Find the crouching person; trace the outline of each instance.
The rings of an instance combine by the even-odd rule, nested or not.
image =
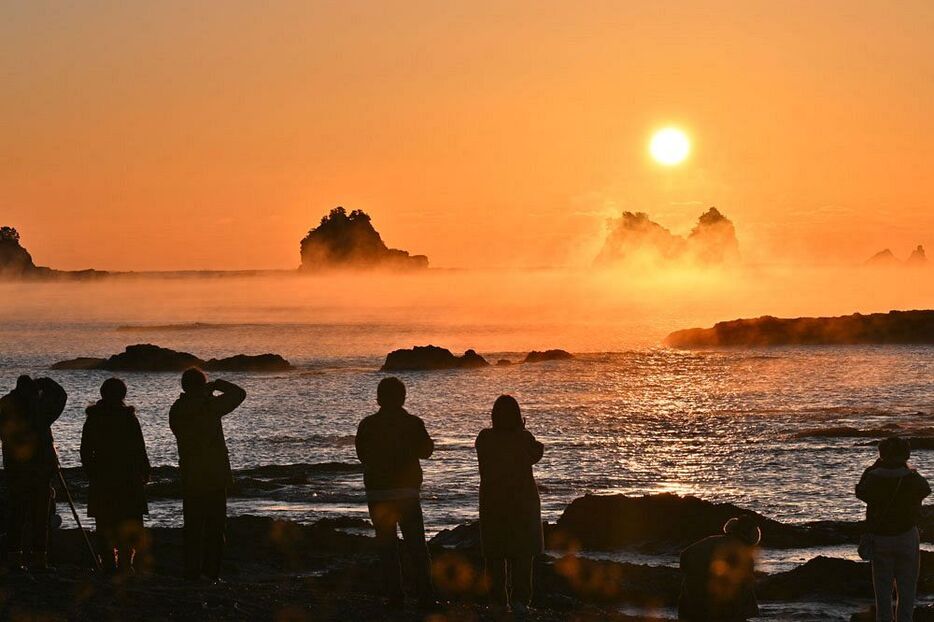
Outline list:
[[[683,551],[680,558],[680,566],[683,576],[682,592],[679,602],[679,619],[695,622],[741,622],[758,615],[758,606],[754,588],[755,581],[754,570],[757,547],[761,538],[761,532],[752,516],[743,515],[730,519],[724,526],[722,535],[711,536],[692,545]]]
[[[134,573],[134,560],[145,542],[143,527],[143,515],[148,513],[145,488],[150,476],[150,466],[140,425],[133,407],[125,404],[127,388],[123,381],[111,377],[103,383],[100,389],[101,399],[86,409],[87,416],[82,433],[80,453],[82,464],[89,481],[88,500],[88,515],[95,518],[99,550],[105,573],[130,575]]]

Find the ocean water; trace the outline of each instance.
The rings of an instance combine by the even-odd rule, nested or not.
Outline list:
[[[476,518],[478,478],[473,442],[498,394],[509,393],[519,398],[530,429],[547,447],[537,471],[546,519],[555,520],[569,501],[586,493],[677,493],[730,502],[787,522],[860,518],[863,506],[853,497],[853,486],[875,451],[864,439],[796,437],[804,430],[841,426],[926,428],[934,410],[934,347],[793,347],[749,350],[679,351],[659,345],[667,331],[709,321],[691,316],[689,300],[666,304],[683,315],[648,312],[624,297],[597,305],[540,306],[572,281],[562,275],[497,308],[477,294],[484,286],[454,274],[423,281],[406,277],[359,278],[352,283],[282,277],[118,279],[87,283],[1,285],[3,322],[0,326],[0,388],[11,387],[18,373],[50,374],[69,390],[68,407],[53,429],[64,466],[76,466],[84,411],[109,373],[88,371],[47,371],[52,362],[76,356],[108,356],[129,344],[150,342],[208,357],[241,353],[279,352],[297,366],[294,372],[270,374],[225,374],[249,392],[244,406],[224,420],[234,469],[329,462],[356,464],[352,440],[359,419],[375,410],[375,391],[384,355],[393,348],[432,343],[459,351],[472,346],[492,361],[504,358],[519,361],[530,348],[564,347],[576,353],[575,360],[474,370],[399,374],[408,387],[408,410],[424,419],[438,449],[424,465],[426,520],[432,532]],[[365,515],[361,477],[356,471],[329,470],[231,500],[231,513],[273,514],[301,522],[327,515]],[[168,409],[180,390],[176,373],[129,373],[129,402],[137,407],[153,466],[176,465],[176,447],[167,422]],[[159,525],[179,523],[179,500],[154,499],[150,521]],[[934,453],[919,451],[913,461],[923,473],[934,473]],[[439,296],[453,283],[465,302]],[[727,313],[698,302],[704,313]]]

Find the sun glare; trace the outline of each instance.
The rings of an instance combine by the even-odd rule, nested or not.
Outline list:
[[[670,127],[657,131],[652,137],[649,147],[652,157],[658,162],[666,166],[674,166],[684,161],[690,151],[690,141],[684,132],[676,128]]]

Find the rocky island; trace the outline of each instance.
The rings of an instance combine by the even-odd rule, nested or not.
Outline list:
[[[403,250],[388,248],[372,224],[370,216],[361,210],[354,210],[349,213],[342,207],[337,207],[322,219],[319,225],[310,231],[301,242],[301,270],[316,271],[339,268],[362,269],[384,268],[391,269],[423,269],[428,267],[428,258],[423,255],[411,255]]]
[[[735,262],[739,257],[739,247],[733,223],[715,207],[711,207],[699,217],[697,224],[687,236],[678,235],[654,221],[646,213],[625,211],[619,218],[610,220],[609,231],[603,246],[594,263],[599,266],[612,265],[632,260],[655,263],[666,263],[680,261],[694,262],[701,265],[715,265]]]
[[[54,370],[96,370],[119,371],[160,372],[179,372],[192,367],[197,367],[206,371],[241,372],[270,372],[287,371],[293,369],[289,361],[277,354],[246,355],[242,354],[225,358],[204,360],[192,354],[169,349],[150,344],[138,344],[126,347],[124,352],[106,358],[81,357],[56,363],[50,367]]]
[[[717,323],[713,328],[695,328],[673,332],[665,340],[666,345],[678,348],[731,347],[751,347],[793,345],[848,345],[871,344],[934,344],[934,310],[914,310],[869,314],[857,314],[835,317],[809,317],[785,319],[768,316],[751,319],[741,319]]]
[[[551,349],[543,351],[533,351],[527,354],[522,363],[535,363],[551,361],[556,361],[569,360],[575,358],[573,354],[561,349]]]
[[[66,271],[56,270],[42,266],[37,266],[28,250],[22,246],[19,232],[14,227],[4,226],[0,228],[0,279],[84,279],[102,276],[109,273],[95,270]]]
[[[413,348],[395,350],[387,355],[381,371],[421,371],[476,368],[489,366],[489,362],[473,350],[468,350],[461,356],[454,355],[450,350],[432,345],[426,346],[417,346]]]

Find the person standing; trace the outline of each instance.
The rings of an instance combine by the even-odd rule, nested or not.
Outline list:
[[[871,552],[867,551],[871,560],[876,607],[876,621],[881,622],[892,622],[896,615],[893,611],[893,584],[897,592],[897,621],[910,622],[913,616],[920,562],[920,539],[918,527],[922,500],[932,493],[927,480],[907,464],[911,447],[907,440],[892,436],[879,443],[879,459],[865,471],[856,487],[856,496],[866,503],[866,523]]]
[[[18,378],[14,389],[0,400],[0,442],[2,446],[3,462],[10,506],[7,518],[6,543],[8,566],[16,570],[23,570],[27,564],[24,555],[27,543],[31,550],[28,566],[31,571],[42,572],[48,570],[48,529],[52,495],[50,482],[59,465],[54,447],[51,426],[63,412],[67,399],[66,391],[50,377],[34,379],[26,374]]]
[[[683,577],[682,589],[678,605],[678,619],[696,622],[741,622],[757,616],[759,611],[755,588],[755,560],[761,532],[753,516],[746,514],[728,520],[723,527],[723,534],[707,537],[686,548],[680,556],[680,566]]]
[[[225,540],[227,490],[233,483],[228,451],[223,431],[222,418],[236,409],[246,399],[246,392],[235,384],[219,379],[209,382],[201,369],[193,368],[184,371],[181,380],[183,392],[171,408],[169,417],[171,429],[177,440],[183,495],[184,574],[186,579],[194,581],[204,577],[213,582],[219,582]]]
[[[434,444],[421,419],[408,413],[403,407],[406,396],[405,386],[398,378],[390,377],[380,381],[377,390],[378,412],[363,419],[359,425],[355,440],[356,453],[364,468],[364,480],[370,517],[374,526],[379,553],[384,591],[392,608],[403,607],[404,600],[397,535],[397,528],[401,530],[405,546],[412,559],[419,606],[425,609],[437,608],[431,580],[430,558],[425,538],[425,530],[420,498],[420,490],[423,478],[420,460],[429,458],[433,452]]]
[[[88,499],[88,515],[95,518],[99,550],[103,568],[110,573],[134,574],[134,559],[144,543],[143,515],[148,513],[145,489],[151,470],[140,425],[133,407],[124,403],[128,388],[122,380],[109,377],[100,387],[101,399],[86,409],[86,418],[82,432],[80,451],[81,461],[89,482]]]
[[[482,551],[492,601],[499,606],[510,606],[514,614],[526,615],[532,596],[532,573],[534,557],[543,552],[543,535],[540,499],[532,468],[543,457],[544,447],[527,429],[517,401],[512,396],[502,395],[495,401],[492,411],[492,427],[481,430],[475,443],[480,473],[480,523]]]

